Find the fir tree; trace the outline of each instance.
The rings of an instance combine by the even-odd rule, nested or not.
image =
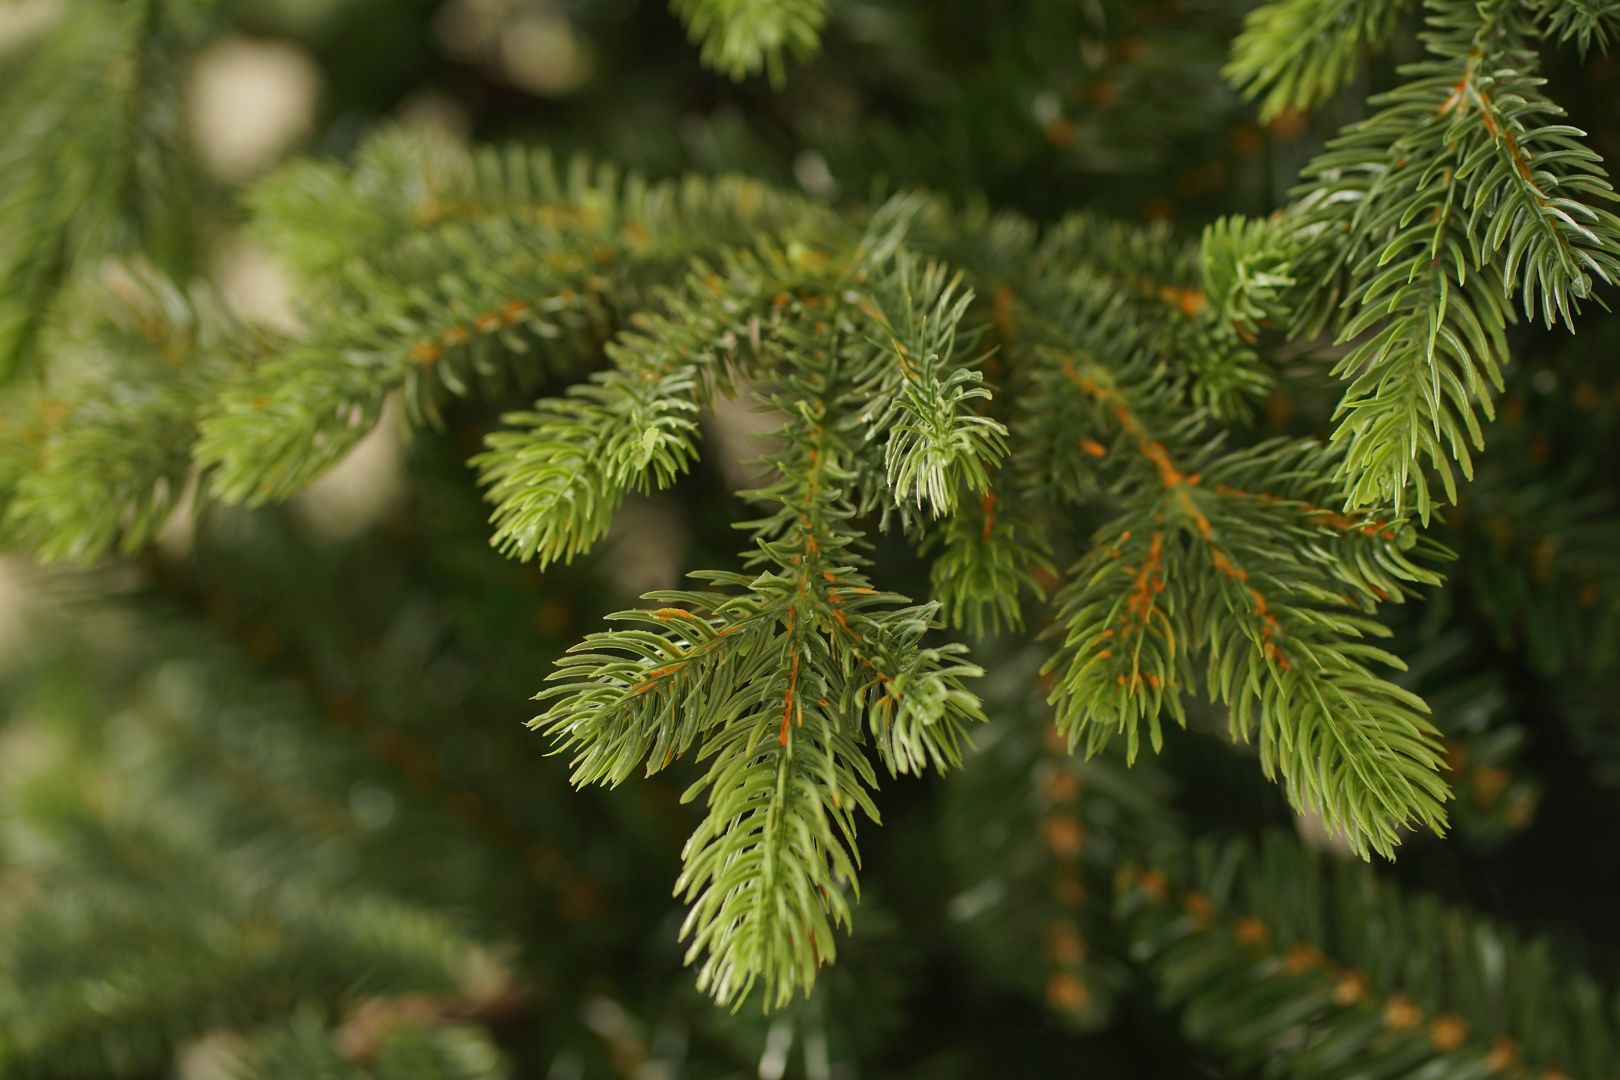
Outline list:
[[[1606,831],[1616,818],[1620,554],[1610,300],[1620,269],[1609,43],[1620,6],[1596,0],[1276,0],[1255,4],[705,0],[606,5],[267,0],[64,0],[11,8],[0,73],[0,521],[18,626],[5,640],[0,1069],[22,1076],[1039,1075],[1043,1074],[1602,1079],[1620,1063]],[[208,60],[252,40],[319,71],[327,89],[298,146],[236,171],[218,166],[199,120]],[[292,310],[266,314],[228,271],[245,250],[290,282]]]

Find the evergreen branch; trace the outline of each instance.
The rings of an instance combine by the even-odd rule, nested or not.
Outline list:
[[[695,456],[697,377],[696,365],[685,365],[675,373],[637,375],[619,371],[596,375],[590,383],[573,387],[566,398],[539,401],[532,412],[507,414],[502,420],[512,427],[486,437],[487,452],[472,460],[496,507],[491,519],[496,527],[491,542],[506,554],[519,558],[535,557],[542,568],[555,560],[570,561],[605,535],[621,499],[631,490],[670,486]]]
[[[1142,530],[1135,519],[1136,529],[1122,528],[1070,571],[1071,582],[1059,595],[1058,623],[1065,629],[1061,647],[1042,671],[1058,675],[1053,695],[1058,730],[1067,737],[1071,750],[1084,734],[1089,755],[1098,752],[1117,730],[1125,735],[1128,761],[1134,761],[1140,749],[1139,725],[1146,720],[1154,751],[1162,749],[1161,715],[1166,709],[1179,724],[1186,724],[1180,691],[1192,681],[1188,644],[1193,632],[1187,620],[1187,584],[1176,571],[1184,560],[1165,557],[1165,533],[1158,529]]]
[[[1084,759],[1068,754],[1066,742],[1053,727],[1038,669],[1041,653],[1019,642],[984,644],[987,669],[986,710],[994,717],[965,768],[945,789],[942,826],[954,889],[947,913],[968,932],[965,943],[1000,981],[1045,1005],[1058,1018],[1087,1030],[1105,1025],[1129,976],[1128,961],[1110,924],[1109,882],[1125,855],[1172,840],[1179,831],[1170,803],[1169,778],[1151,761],[1127,769],[1117,752]]]
[[[1280,774],[1296,807],[1319,812],[1330,828],[1342,832],[1352,850],[1365,856],[1370,848],[1391,857],[1400,827],[1419,825],[1440,832],[1445,824],[1441,744],[1422,699],[1376,674],[1374,666],[1404,667],[1396,657],[1366,641],[1390,635],[1381,623],[1355,612],[1385,600],[1398,600],[1416,583],[1435,584],[1439,577],[1406,559],[1396,527],[1376,520],[1325,516],[1300,498],[1296,477],[1318,474],[1307,466],[1314,449],[1272,445],[1212,463],[1205,476],[1221,499],[1209,503],[1211,577],[1220,583],[1190,616],[1192,624],[1205,628],[1210,695],[1230,703],[1233,734],[1246,741],[1259,730],[1261,764],[1268,777]],[[1292,496],[1254,504],[1244,486],[1263,476]]]
[[[1471,449],[1483,448],[1483,430],[1478,413],[1494,417],[1492,395],[1502,387],[1502,368],[1507,361],[1505,329],[1513,314],[1500,297],[1505,289],[1494,265],[1469,270],[1463,259],[1467,237],[1459,220],[1455,176],[1449,165],[1440,165],[1438,182],[1422,179],[1405,209],[1391,201],[1382,224],[1396,231],[1347,303],[1360,309],[1340,330],[1340,340],[1362,339],[1334,367],[1335,374],[1349,379],[1333,440],[1346,449],[1340,467],[1351,508],[1390,503],[1399,514],[1409,501],[1426,523],[1436,503],[1424,468],[1437,472],[1446,501],[1455,501],[1457,490],[1453,461],[1467,479],[1473,476]],[[1419,230],[1409,226],[1425,218],[1430,223]]]
[[[1294,239],[1286,221],[1280,216],[1262,219],[1227,216],[1205,228],[1200,243],[1201,280],[1214,325],[1252,343],[1265,325],[1284,325],[1291,313],[1288,306],[1295,280],[1291,273]]]
[[[1579,300],[1620,270],[1620,218],[1596,205],[1614,199],[1597,156],[1575,141],[1580,131],[1546,122],[1560,111],[1540,94],[1522,17],[1514,4],[1431,0],[1431,28],[1424,40],[1434,59],[1402,69],[1412,81],[1377,100],[1383,110],[1351,127],[1307,170],[1310,186],[1296,213],[1310,265],[1329,264],[1313,287],[1323,297],[1335,295],[1330,283],[1349,275],[1340,340],[1362,339],[1334,368],[1349,381],[1335,438],[1349,447],[1341,470],[1351,508],[1390,503],[1402,511],[1412,487],[1417,511],[1427,521],[1435,502],[1423,469],[1436,471],[1448,502],[1456,499],[1455,461],[1465,477],[1473,475],[1470,451],[1484,444],[1479,414],[1489,417],[1507,354],[1503,329],[1512,316],[1506,301],[1516,289],[1526,314],[1571,323]],[[1348,214],[1349,244],[1341,233]]]
[[[1038,345],[1070,349],[1076,340],[1086,340],[1099,355],[1127,357],[1122,367],[1157,366],[1170,391],[1189,406],[1228,421],[1241,420],[1272,383],[1253,345],[1257,334],[1241,320],[1262,306],[1269,315],[1281,315],[1287,308],[1278,293],[1286,277],[1293,244],[1286,231],[1270,223],[1223,222],[1207,231],[1199,247],[1186,244],[1162,227],[1136,228],[1078,213],[1062,221],[1044,236],[1034,254],[1029,283],[1019,290]],[[1113,324],[1113,333],[1125,335],[1125,347],[1103,333],[1099,323]]]
[[[107,282],[75,289],[74,299],[95,312],[85,323],[49,337],[42,347],[57,375],[55,382],[16,396],[16,403],[0,421],[0,472],[11,478],[1,526],[9,538],[44,559],[94,560],[115,545],[126,554],[136,551],[157,534],[182,496],[187,480],[198,414],[235,365],[232,354],[251,348],[251,336],[203,293],[187,296],[159,277],[113,274]]]
[[[920,266],[912,257],[900,256],[892,274],[873,284],[874,300],[865,310],[882,334],[868,372],[860,375],[861,414],[868,422],[867,439],[885,445],[885,466],[894,502],[929,506],[936,515],[951,513],[961,490],[978,497],[988,491],[990,470],[1006,455],[1005,428],[999,422],[974,412],[973,401],[991,398],[980,373],[959,361],[957,340],[958,328],[972,300],[972,291],[961,289],[961,275],[952,276],[941,262]]]
[[[930,593],[938,600],[948,625],[967,628],[978,638],[994,630],[1019,628],[1024,620],[1020,600],[1026,592],[1042,599],[1045,593],[1041,576],[1053,574],[1050,544],[1034,515],[1011,513],[1000,494],[988,490],[977,506],[964,501],[941,529],[927,535],[923,553],[938,550],[930,566]]]
[[[1530,5],[1545,22],[1550,35],[1565,43],[1575,39],[1584,54],[1593,42],[1606,52],[1610,38],[1620,32],[1620,4],[1613,0],[1530,0]]]
[[[649,773],[696,745],[698,758],[714,760],[688,798],[707,791],[708,815],[688,842],[678,890],[692,905],[683,932],[702,988],[734,1007],[759,986],[766,1008],[782,1007],[836,951],[835,929],[850,922],[844,886],[855,887],[855,811],[878,817],[867,793],[876,777],[862,746],[869,739],[892,774],[957,764],[967,722],[982,719],[977,700],[960,685],[980,670],[958,659],[959,647],[923,648],[935,611],[872,588],[862,571],[851,501],[859,453],[853,409],[861,349],[854,305],[813,295],[786,297],[782,348],[798,362],[772,372],[761,403],[787,415],[772,485],[744,494],[767,507],[767,516],[742,525],[755,535],[745,574],[714,572],[697,575],[726,590],[656,593],[648,598],[665,606],[614,617],[637,627],[594,634],[559,664],[556,687],[541,691],[548,710],[531,722],[574,756],[575,782],[620,782],[646,760]],[[805,315],[828,324],[809,342],[796,327]],[[873,259],[890,258],[889,244],[878,237],[861,247]]]
[[[1496,266],[1473,267],[1469,258],[1470,240],[1463,214],[1467,199],[1453,155],[1430,128],[1427,97],[1422,102],[1399,102],[1346,131],[1309,169],[1318,186],[1301,205],[1302,231],[1314,241],[1339,244],[1322,230],[1352,206],[1351,291],[1343,306],[1354,311],[1339,330],[1339,341],[1357,341],[1333,369],[1350,383],[1339,410],[1334,440],[1347,449],[1340,466],[1351,508],[1389,503],[1400,512],[1410,498],[1426,521],[1434,505],[1425,466],[1437,472],[1448,501],[1456,499],[1455,460],[1465,476],[1472,477],[1471,449],[1484,443],[1478,412],[1493,416],[1492,393],[1500,388],[1507,352],[1504,328],[1514,315],[1503,299],[1505,288]]]
[[[1308,112],[1340,90],[1359,70],[1367,53],[1386,47],[1414,4],[1414,0],[1271,0],[1246,14],[1243,33],[1233,43],[1232,54],[1223,74],[1249,98],[1262,98],[1260,118],[1267,122],[1287,111]]]
[[[1185,470],[1149,431],[1127,395],[1101,372],[1059,357],[1076,392],[1096,402],[1156,482],[1100,533],[1098,545],[1077,566],[1060,598],[1061,647],[1043,670],[1059,674],[1052,696],[1060,731],[1095,754],[1117,732],[1125,734],[1127,760],[1135,760],[1144,721],[1154,750],[1162,748],[1161,715],[1185,725],[1181,694],[1191,684],[1194,653],[1206,654],[1209,695],[1230,705],[1233,734],[1246,741],[1259,729],[1262,766],[1268,776],[1281,776],[1295,805],[1316,809],[1359,852],[1391,853],[1401,827],[1413,822],[1438,830],[1444,825],[1440,746],[1420,699],[1374,674],[1369,664],[1399,666],[1399,660],[1363,641],[1388,631],[1360,612],[1438,578],[1404,557],[1395,526],[1324,510],[1308,501],[1325,458],[1313,447],[1273,445],[1214,457],[1198,472]],[[1249,485],[1262,478],[1274,488],[1255,492]]]
[[[672,6],[686,27],[691,40],[700,44],[703,63],[737,81],[765,69],[773,83],[779,85],[785,80],[784,53],[802,59],[815,53],[827,15],[827,0],[672,0]]]
[[[286,1021],[259,1032],[232,1054],[230,1080],[274,1080],[293,1076],[340,1080],[418,1080],[427,1076],[443,1080],[500,1080],[511,1075],[501,1050],[490,1035],[474,1024],[449,1022],[422,1023],[423,999],[406,999],[399,1018],[386,1022],[365,1046],[356,1046],[344,1028],[330,1031],[316,1010],[308,1009],[297,1012]]]
[[[848,925],[849,911],[835,886],[854,882],[854,809],[878,818],[866,792],[876,780],[861,750],[863,714],[880,759],[896,774],[959,761],[962,721],[979,717],[977,701],[959,685],[979,669],[952,659],[953,650],[919,648],[931,608],[890,608],[899,598],[876,593],[857,574],[819,572],[702,575],[742,593],[652,593],[647,599],[673,605],[613,618],[651,628],[595,633],[558,664],[559,685],[538,695],[552,706],[532,724],[555,739],[558,751],[574,750],[574,782],[622,782],[644,759],[651,774],[699,742],[699,758],[715,758],[709,773],[686,797],[709,789],[710,816],[686,846],[686,867],[676,889],[694,904],[682,936],[692,936],[689,963],[704,955],[698,982],[723,1004],[738,1005],[761,980],[766,1007],[780,1007],[836,954],[833,927]],[[840,580],[806,610],[801,606],[812,576]]]
[[[796,991],[810,992],[818,967],[836,958],[836,930],[850,925],[850,906],[843,890],[856,888],[855,812],[860,809],[876,822],[878,814],[867,791],[876,781],[861,751],[813,704],[793,703],[797,719],[811,721],[786,746],[760,739],[761,727],[746,721],[727,725],[705,749],[715,759],[705,777],[682,797],[689,800],[708,790],[708,813],[683,850],[684,867],[675,890],[693,905],[682,928],[682,939],[689,939],[688,964],[702,957],[697,984],[723,1005],[740,1006],[758,982],[766,1009],[783,1007]],[[820,686],[807,675],[802,680],[808,693]]]
[[[1611,666],[1615,643],[1620,640],[1620,523],[1612,500],[1601,492],[1586,493],[1575,482],[1535,482],[1523,471],[1501,462],[1475,484],[1466,503],[1447,516],[1472,602],[1501,649],[1523,655],[1534,668],[1554,678]]]
[[[77,268],[106,255],[143,254],[164,272],[184,277],[193,267],[197,179],[189,164],[177,71],[199,38],[199,21],[178,5],[144,0],[128,4],[74,6],[26,57],[10,60],[18,68],[0,109],[0,173],[7,181],[0,189],[0,383],[39,365],[38,342]]]
[[[1461,155],[1457,178],[1473,191],[1469,232],[1484,249],[1475,256],[1478,263],[1506,247],[1502,270],[1504,288],[1511,293],[1522,277],[1521,306],[1528,317],[1539,311],[1545,325],[1561,320],[1572,329],[1578,300],[1589,297],[1596,283],[1612,284],[1620,270],[1620,218],[1600,205],[1617,198],[1602,169],[1602,157],[1579,142],[1585,133],[1569,125],[1552,123],[1565,112],[1538,91],[1545,80],[1502,71],[1492,75],[1478,69],[1483,56],[1470,61],[1468,72],[1442,110],[1455,114],[1457,125],[1481,125],[1492,138]]]
[[[279,1005],[289,983],[310,1001],[339,1001],[358,988],[397,991],[453,989],[453,961],[465,944],[447,923],[393,900],[266,875],[251,849],[229,850],[175,806],[153,799],[141,807],[122,803],[98,809],[40,777],[25,822],[34,833],[35,866],[46,887],[43,901],[29,906],[11,929],[0,965],[8,976],[0,1013],[5,1022],[8,1059],[15,1065],[67,1073],[135,1074],[166,1061],[179,1040],[224,1025],[250,1022]],[[63,949],[65,940],[94,948]]]
[[[387,394],[403,387],[412,419],[436,419],[439,394],[469,395],[481,384],[526,386],[548,366],[574,368],[593,353],[615,320],[616,309],[631,308],[644,277],[662,278],[694,256],[724,250],[762,230],[792,232],[793,225],[816,215],[811,205],[737,178],[650,184],[580,160],[560,172],[547,156],[515,151],[460,164],[461,181],[430,186],[431,196],[356,237],[357,252],[347,259],[324,247],[304,256],[312,265],[338,265],[336,287],[310,312],[311,331],[228,390],[204,425],[197,460],[212,470],[212,491],[229,501],[262,502],[294,494],[346,453],[374,424]],[[330,198],[331,177],[321,172],[301,199],[284,188],[263,204],[272,213]],[[349,181],[363,193],[373,181],[367,158]],[[538,346],[544,351],[539,363],[516,359]],[[396,238],[403,214],[419,227]],[[391,238],[377,251],[377,234]]]
[[[1120,876],[1117,910],[1137,956],[1146,961],[1164,999],[1178,1006],[1189,1037],[1222,1050],[1238,1068],[1261,1068],[1269,1075],[1314,1079],[1351,1064],[1368,1078],[1517,1075],[1598,1077],[1620,1056],[1620,1004],[1586,976],[1564,971],[1544,944],[1524,942],[1487,922],[1424,897],[1403,897],[1361,865],[1328,866],[1287,838],[1270,833],[1255,852],[1242,843],[1203,843],[1150,867],[1129,870]]]
[[[745,360],[762,357],[779,328],[790,291],[810,287],[820,293],[837,282],[832,260],[804,249],[789,253],[765,245],[754,252],[729,255],[716,270],[699,265],[682,291],[667,298],[661,310],[636,317],[632,328],[606,347],[615,368],[564,398],[538,402],[534,411],[506,416],[511,429],[490,434],[487,452],[472,460],[495,508],[493,543],[505,553],[520,558],[538,557],[541,566],[582,553],[604,535],[624,494],[651,482],[660,488],[669,486],[696,454],[694,414],[710,383],[726,384]]]
[[[553,740],[556,752],[573,751],[573,783],[621,783],[645,760],[648,776],[668,765],[704,734],[752,712],[771,699],[770,686],[779,658],[770,654],[769,613],[756,595],[729,597],[720,593],[668,591],[649,594],[645,599],[669,606],[615,613],[608,620],[648,626],[648,630],[615,630],[590,634],[559,661],[548,681],[560,682],[536,695],[538,701],[556,701],[530,725]],[[698,613],[713,612],[712,620]]]
[[[568,205],[571,201],[551,156],[543,151],[523,151],[516,147],[486,148],[471,155],[436,129],[389,128],[371,136],[357,150],[352,164],[306,158],[295,159],[256,184],[245,196],[255,234],[306,289],[329,289],[347,263],[382,256],[420,231],[442,223],[482,220]]]

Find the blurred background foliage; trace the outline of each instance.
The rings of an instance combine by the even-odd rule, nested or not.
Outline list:
[[[248,511],[197,502],[141,553],[85,570],[0,563],[0,1068],[21,1075],[220,1077],[753,1076],[1246,1075],[1104,947],[1094,957],[1064,930],[1081,888],[1101,919],[1120,850],[1188,834],[1219,839],[1273,826],[1315,835],[1222,737],[1178,741],[1123,785],[1110,758],[1080,765],[1049,748],[1034,655],[1012,639],[983,644],[993,722],[964,776],[883,788],[858,932],[814,997],[779,1015],[719,1012],[692,988],[675,943],[680,907],[667,893],[694,811],[678,803],[687,770],[604,794],[569,790],[565,770],[523,726],[538,673],[608,611],[729,555],[750,418],[724,416],[710,436],[722,446],[670,492],[631,500],[599,553],[544,573],[500,558],[465,462],[504,403],[454,402],[440,430],[405,438],[394,416],[343,467],[286,506]],[[786,59],[776,80],[712,71],[662,0],[187,0],[155,62],[132,75],[107,61],[147,4],[112,5],[87,20],[69,0],[9,0],[0,10],[0,368],[27,379],[33,336],[78,323],[92,298],[71,267],[130,252],[180,278],[204,270],[238,315],[291,326],[285,277],[244,224],[238,194],[296,152],[346,158],[379,123],[432,126],[466,141],[512,137],[613,160],[651,174],[742,171],[827,199],[868,199],[915,186],[1046,220],[1080,205],[1194,235],[1218,213],[1264,214],[1282,202],[1305,161],[1417,47],[1401,37],[1311,118],[1285,109],[1263,124],[1220,74],[1248,5],[1234,0],[833,0],[814,56]],[[1519,327],[1499,432],[1438,536],[1458,554],[1447,587],[1390,615],[1414,687],[1430,700],[1452,748],[1455,840],[1413,840],[1382,876],[1469,906],[1609,974],[1620,952],[1620,867],[1611,841],[1620,825],[1620,490],[1620,320],[1603,313],[1572,335]],[[1553,92],[1607,158],[1620,154],[1614,59],[1549,54]],[[1265,431],[1320,432],[1332,404],[1318,372],[1286,358],[1258,422]],[[156,192],[156,213],[103,197],[89,178],[112,166],[164,171],[128,191]],[[925,595],[926,566],[892,539],[879,551],[897,588]],[[28,212],[61,186],[86,186],[71,221]],[[1081,791],[1110,793],[1103,819],[1064,825]],[[164,94],[117,95],[133,77],[172,80]],[[61,137],[101,123],[111,141]],[[104,159],[74,155],[127,139]]]

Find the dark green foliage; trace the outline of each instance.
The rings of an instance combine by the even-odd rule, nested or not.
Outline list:
[[[1182,1009],[1185,1024],[1195,1037],[1220,1047],[1239,1068],[1262,1068],[1266,1075],[1316,1078],[1347,1073],[1378,1078],[1429,1076],[1448,1079],[1518,1071],[1533,1075],[1603,1076],[1620,1054],[1620,1005],[1587,977],[1565,973],[1547,944],[1523,942],[1509,932],[1427,897],[1404,897],[1357,865],[1330,866],[1279,835],[1268,835],[1254,850],[1243,844],[1200,844],[1164,867],[1130,869],[1121,875],[1118,904],[1135,957],[1152,965],[1163,995]]]
[[[411,1080],[428,1076],[450,1080],[492,1080],[510,1075],[487,1035],[474,1025],[414,1027],[409,1010],[399,1020],[384,1015],[376,1019],[375,1045],[363,1046],[369,1067],[363,1067],[339,1050],[333,1035],[314,1013],[297,1013],[285,1027],[262,1033],[238,1057],[231,1076],[244,1080],[268,1080],[296,1076],[316,1080]],[[356,1045],[362,1036],[351,1036],[345,1041]]]
[[[454,989],[468,940],[451,919],[381,893],[352,887],[340,870],[342,842],[355,834],[345,807],[254,771],[244,737],[207,730],[207,723],[246,724],[266,718],[225,680],[199,686],[197,667],[173,659],[142,682],[115,729],[103,732],[83,716],[84,736],[50,748],[47,767],[36,764],[26,785],[8,794],[8,812],[19,816],[7,838],[8,853],[32,883],[0,961],[7,989],[0,1002],[7,1062],[48,1075],[127,1074],[160,1066],[176,1042],[223,1026],[253,1025],[283,1008],[293,987],[305,1001],[333,1003],[357,993],[446,992]],[[265,817],[296,829],[324,831],[335,844],[324,859],[290,861],[241,840]],[[202,755],[195,731],[216,743]]]
[[[1602,157],[1613,152],[1610,3],[1489,0],[1228,3],[708,0],[599,5],[348,0],[70,0],[0,67],[0,542],[20,556],[103,567],[17,571],[34,600],[9,638],[0,565],[1,1071],[67,1077],[201,1071],[255,1077],[1189,1075],[1603,1078],[1620,1054],[1612,999],[1555,953],[1407,885],[1555,930],[1605,966],[1613,872],[1572,834],[1612,832],[1620,561],[1612,468],[1620,409],[1605,302],[1620,268],[1620,222]],[[293,33],[327,80],[307,148],[238,190],[193,175],[185,71],[214,44]],[[296,309],[274,329],[256,324],[220,260],[257,245],[289,278]]]
[[[948,907],[962,944],[999,979],[1042,1003],[1064,1020],[1085,1028],[1099,1028],[1113,1019],[1117,995],[1129,985],[1128,959],[1116,948],[1110,924],[1110,884],[1122,858],[1178,835],[1181,825],[1170,802],[1171,783],[1151,760],[1128,766],[1115,751],[1085,760],[1071,754],[1055,731],[1041,691],[1038,650],[997,650],[990,654],[985,707],[997,720],[976,740],[978,747],[947,794],[944,823],[956,886]],[[1000,808],[993,816],[983,813],[988,804]]]
[[[0,62],[10,69],[1,83],[0,130],[7,132],[0,149],[0,341],[0,383],[26,370],[38,374],[37,340],[75,266],[112,253],[142,252],[164,271],[184,273],[193,268],[198,182],[189,163],[179,83],[182,66],[207,21],[213,3],[97,0],[72,5],[41,43],[26,43]]]
[[[73,302],[97,314],[47,336],[46,348],[53,361],[54,383],[14,393],[0,422],[0,529],[44,558],[95,559],[115,547],[134,553],[150,543],[179,503],[189,482],[191,447],[199,414],[228,377],[242,366],[241,355],[257,347],[255,335],[227,316],[207,293],[188,296],[154,273],[108,274],[106,281],[86,282],[72,292]]]

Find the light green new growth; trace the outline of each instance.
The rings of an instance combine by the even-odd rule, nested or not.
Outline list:
[[[1268,121],[1287,111],[1309,112],[1344,87],[1361,67],[1368,53],[1386,46],[1417,0],[1273,0],[1251,10],[1246,17],[1244,31],[1236,40],[1224,75],[1249,96],[1261,98],[1261,118]]]
[[[704,63],[736,80],[765,70],[774,84],[785,81],[785,57],[803,58],[815,53],[827,15],[827,0],[672,0],[671,6],[687,28],[691,39],[700,46]]]

